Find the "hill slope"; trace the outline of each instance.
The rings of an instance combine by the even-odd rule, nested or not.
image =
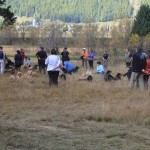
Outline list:
[[[12,6],[12,10],[16,15],[20,17],[23,16],[29,17],[33,17],[37,19],[41,19],[60,20],[66,22],[95,22],[107,21],[124,18],[126,17],[128,18],[132,17],[135,12],[134,11],[137,3],[148,3],[150,4],[149,0],[41,0],[12,0],[7,0],[7,5],[11,5]]]

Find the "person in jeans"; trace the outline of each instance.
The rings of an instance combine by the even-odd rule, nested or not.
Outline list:
[[[64,66],[64,62],[66,61],[69,61],[70,60],[69,55],[69,51],[68,53],[67,48],[64,48],[63,52],[61,53],[62,57],[62,62]]]
[[[92,49],[88,54],[88,60],[90,69],[93,69],[93,63],[94,55],[94,51]]]
[[[105,51],[102,58],[103,60],[103,65],[105,69],[105,71],[108,67],[109,53],[108,55],[107,50],[105,50]]]
[[[132,56],[128,49],[125,49],[125,53],[124,60],[125,58],[126,67],[130,67],[131,66],[131,62]]]
[[[137,53],[133,54],[132,63],[132,71],[130,80],[129,85],[130,88],[133,88],[136,83],[136,85],[137,89],[139,87],[140,89],[144,89],[144,88],[143,72],[142,72],[146,67],[146,58],[144,54],[142,53],[142,49],[140,46],[136,48],[136,52]]]
[[[82,66],[87,68],[87,63],[88,53],[86,49],[87,48],[83,48],[82,54],[81,59],[82,57]]]
[[[49,85],[54,85],[58,86],[58,78],[60,70],[60,57],[56,55],[57,53],[55,49],[52,49],[51,51],[51,55],[47,57],[47,59],[45,61],[45,65],[47,65],[47,70],[49,77]]]
[[[5,57],[6,57],[4,52],[3,51],[3,47],[0,47],[0,74],[3,74],[4,72],[5,66],[4,68]]]
[[[38,61],[39,69],[40,73],[44,73],[45,75],[45,68],[46,68],[45,64],[45,60],[47,57],[47,56],[46,52],[45,52],[43,47],[40,47],[40,52],[39,50],[36,54],[37,59],[38,57]]]

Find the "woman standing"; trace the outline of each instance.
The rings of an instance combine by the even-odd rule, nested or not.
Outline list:
[[[88,60],[90,69],[93,69],[93,63],[94,55],[94,51],[92,49],[88,54]]]
[[[47,70],[49,77],[49,85],[54,85],[58,86],[58,79],[60,68],[60,57],[56,55],[57,53],[55,49],[52,49],[51,51],[51,55],[47,57],[46,62],[45,60],[45,65],[47,65]]]

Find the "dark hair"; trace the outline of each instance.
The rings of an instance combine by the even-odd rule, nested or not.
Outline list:
[[[67,48],[68,47],[63,48],[66,50]]]
[[[98,63],[97,61],[97,64],[101,65],[101,64],[100,60]]]
[[[41,50],[44,50],[44,47],[40,47]]]
[[[52,49],[51,52],[52,55],[56,55],[57,53],[55,49]]]
[[[138,46],[136,47],[137,51],[142,51],[142,47],[140,46]]]
[[[1,45],[0,47],[1,51],[3,48]]]
[[[20,54],[20,50],[15,51],[18,53],[16,54]]]

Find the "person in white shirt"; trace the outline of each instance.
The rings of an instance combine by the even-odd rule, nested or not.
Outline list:
[[[30,57],[29,59],[26,55],[25,58],[23,62],[23,67],[25,70],[31,66]]]
[[[47,59],[45,61],[45,65],[47,65],[47,70],[49,77],[49,85],[54,85],[58,86],[58,78],[60,70],[60,62],[61,64],[60,59],[60,57],[56,55],[57,53],[55,49],[52,49],[51,51],[51,55],[47,57]]]

